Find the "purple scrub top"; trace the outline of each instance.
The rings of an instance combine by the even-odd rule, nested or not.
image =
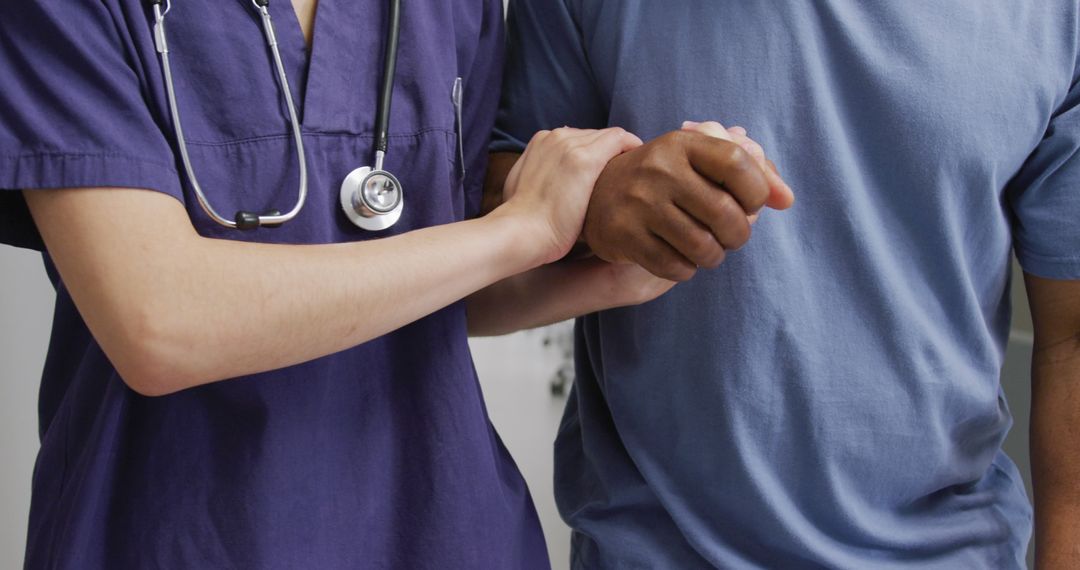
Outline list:
[[[548,568],[544,540],[525,484],[488,420],[467,343],[464,305],[459,303],[359,347],[289,368],[209,385],[158,398],[141,397],[125,386],[81,319],[64,284],[45,258],[57,290],[54,329],[39,396],[41,451],[35,468],[26,560],[29,568]],[[245,233],[217,226],[200,210],[179,165],[159,61],[152,44],[151,13],[139,0],[0,2],[0,241],[28,247],[42,245],[18,189],[97,186],[146,188],[183,201],[198,232],[207,237],[277,243],[314,244],[374,239],[477,215],[487,144],[496,109],[503,48],[501,1],[404,2],[387,166],[404,184],[406,204],[400,223],[375,234],[353,227],[340,210],[337,190],[346,173],[373,160],[373,127],[386,33],[386,1],[320,0],[310,58],[289,1],[270,4],[292,90],[302,117],[311,188],[300,216],[282,227]],[[247,0],[176,0],[166,22],[181,114],[198,178],[218,211],[290,209],[295,198],[298,173],[287,117],[257,15]],[[463,149],[460,155],[451,92],[457,76],[464,79]]]

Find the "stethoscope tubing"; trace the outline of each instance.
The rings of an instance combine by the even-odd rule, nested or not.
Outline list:
[[[401,24],[401,11],[400,0],[389,0],[388,25],[389,30],[384,47],[384,61],[382,82],[378,97],[375,126],[375,154],[373,167],[361,167],[350,172],[343,181],[339,193],[339,200],[347,218],[357,226],[370,231],[384,230],[395,224],[400,218],[403,207],[403,189],[400,181],[383,166],[388,148],[388,134]],[[388,192],[392,192],[393,200],[384,204],[381,200]],[[379,195],[373,198],[369,194],[374,191]]]
[[[277,226],[295,218],[307,200],[307,175],[306,154],[303,144],[302,130],[278,46],[273,24],[267,6],[267,0],[251,0],[260,16],[264,33],[276,67],[280,90],[283,92],[289,114],[299,168],[299,181],[296,204],[287,213],[254,214],[240,210],[233,221],[223,217],[210,203],[197,179],[188,150],[179,113],[175,88],[171,70],[164,18],[171,8],[171,0],[165,0],[166,8],[162,11],[161,6],[162,0],[152,0],[155,20],[154,31],[155,47],[161,58],[171,116],[183,165],[199,204],[206,214],[219,225],[234,229],[252,229],[262,226]]]
[[[376,127],[377,138],[376,143],[376,151],[385,154],[388,147],[388,134],[391,104],[396,73],[396,65],[400,32],[401,18],[400,0],[391,0],[389,11],[389,33],[386,37],[383,73],[383,79],[380,96],[377,108]],[[382,164],[376,164],[375,169],[382,170]]]

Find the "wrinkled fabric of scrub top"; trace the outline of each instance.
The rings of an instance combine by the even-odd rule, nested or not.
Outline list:
[[[1032,515],[1017,468],[999,449],[1012,420],[998,382],[1010,321],[1010,253],[1014,247],[1026,272],[1054,279],[1080,279],[1080,89],[1077,85],[1076,0],[867,2],[859,0],[795,2],[596,0],[515,0],[510,6],[508,63],[496,150],[518,150],[534,131],[559,126],[622,126],[649,140],[690,118],[748,127],[795,189],[797,200],[790,212],[764,212],[746,247],[652,303],[588,316],[577,323],[578,379],[556,445],[556,489],[561,513],[574,530],[574,568],[1022,568]]]
[[[28,568],[548,568],[544,540],[523,480],[488,421],[467,344],[464,306],[457,304],[376,340],[305,364],[149,399],[128,390],[87,330],[64,285],[53,272],[58,292],[53,333],[40,393],[40,450],[34,474],[26,564]],[[340,210],[337,188],[354,167],[371,163],[377,91],[381,80],[387,2],[320,0],[310,63],[290,2],[270,3],[284,62],[302,116],[311,192],[299,217],[280,228],[245,233],[218,227],[202,213],[180,171],[159,61],[153,48],[149,10],[138,0],[91,2],[3,2],[0,6],[0,228],[5,243],[41,245],[17,189],[99,186],[146,188],[183,201],[201,235],[224,239],[303,244],[366,240],[459,220],[476,214],[502,65],[502,6],[498,0],[404,4],[387,165],[404,183],[406,203],[401,221],[390,231],[370,234],[351,225]],[[298,174],[287,116],[257,15],[247,1],[189,0],[174,2],[168,17],[169,41],[183,124],[199,179],[219,211],[287,209],[294,203]],[[464,78],[465,165],[459,162],[451,91],[456,77]]]

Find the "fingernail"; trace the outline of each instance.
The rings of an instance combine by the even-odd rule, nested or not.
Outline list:
[[[691,121],[687,120],[682,123],[682,128],[684,128],[698,126],[700,123],[693,121]]]

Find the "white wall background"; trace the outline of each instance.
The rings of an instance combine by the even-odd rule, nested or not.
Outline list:
[[[0,245],[0,568],[12,569],[21,567],[25,543],[27,516],[29,505],[31,473],[38,446],[37,429],[37,390],[48,342],[55,293],[44,271],[40,254]]]
[[[37,388],[48,340],[54,294],[43,270],[40,254],[0,245],[0,568],[20,568],[25,539],[31,475],[37,447],[36,418]],[[552,497],[552,444],[565,399],[550,392],[550,382],[561,362],[560,347],[541,345],[546,331],[532,331],[495,339],[473,340],[474,353],[493,422],[524,473],[534,497],[547,536],[554,569],[568,568],[569,539],[567,530],[557,515]],[[1014,284],[1015,328],[1003,376],[1016,424],[1005,447],[1027,476],[1028,364],[1030,360],[1030,321],[1019,280]]]

